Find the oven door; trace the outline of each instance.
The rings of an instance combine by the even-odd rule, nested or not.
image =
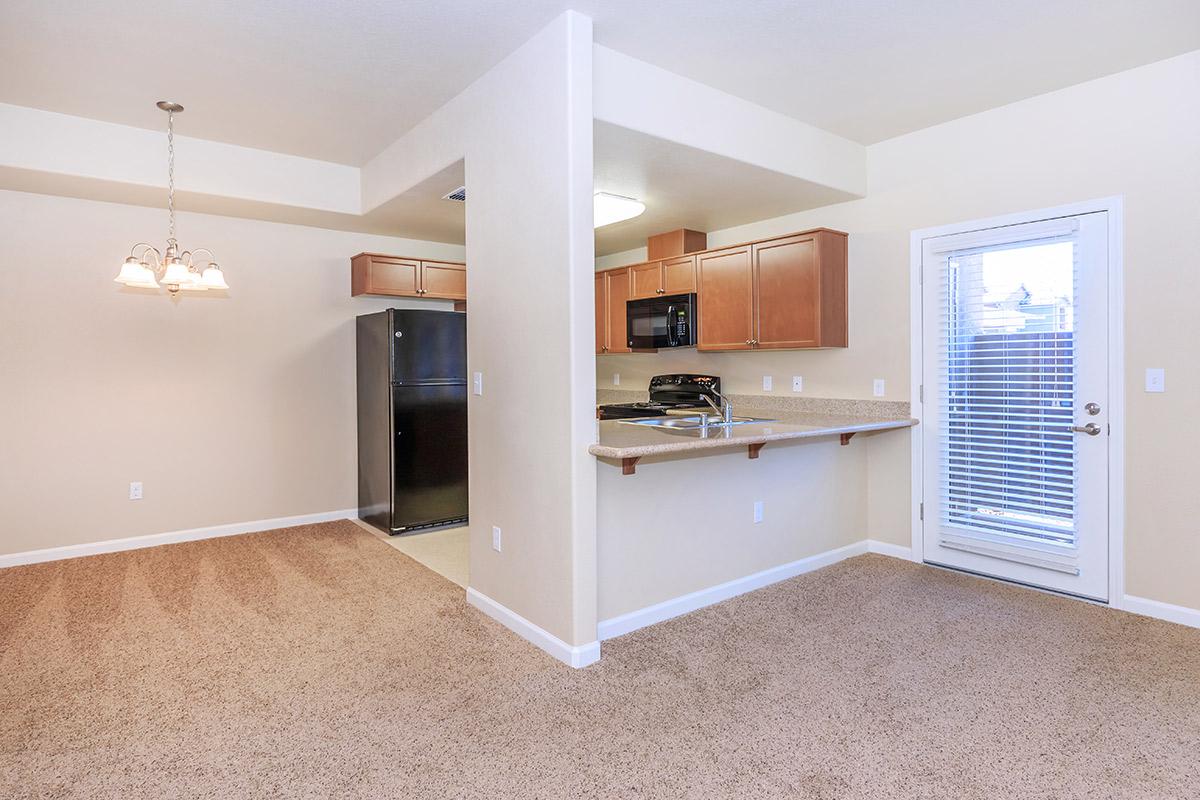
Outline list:
[[[695,330],[693,313],[695,306],[695,294],[684,294],[631,301],[627,302],[627,345],[635,351],[695,345]]]

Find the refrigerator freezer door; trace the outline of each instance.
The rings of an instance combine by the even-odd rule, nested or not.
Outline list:
[[[401,385],[466,382],[466,316],[463,312],[394,309],[390,312],[392,320],[392,383]]]
[[[467,454],[467,390],[464,384],[392,386],[394,484],[391,527],[393,531],[465,518],[468,514]]]

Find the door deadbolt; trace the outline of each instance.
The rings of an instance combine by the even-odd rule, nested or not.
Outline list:
[[[1094,402],[1090,402],[1086,404],[1084,408],[1088,415],[1093,416],[1098,415],[1101,411],[1101,406]]]

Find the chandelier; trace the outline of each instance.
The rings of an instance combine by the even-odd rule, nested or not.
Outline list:
[[[229,288],[212,252],[206,248],[180,251],[175,236],[176,227],[174,201],[174,154],[173,123],[174,115],[184,110],[181,104],[160,100],[156,106],[167,113],[168,190],[167,201],[169,224],[165,252],[143,242],[134,245],[121,267],[115,282],[134,288],[158,289],[165,286],[172,298],[182,291],[197,292],[211,289],[224,290]]]

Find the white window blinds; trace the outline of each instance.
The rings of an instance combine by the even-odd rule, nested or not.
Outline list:
[[[1075,401],[1075,312],[1077,256],[1075,225],[1056,221],[1020,242],[1003,241],[1002,234],[988,234],[965,248],[938,253],[940,336],[938,347],[940,434],[940,513],[945,532],[1002,544],[1059,550],[1076,546],[1076,450],[1071,428]]]

